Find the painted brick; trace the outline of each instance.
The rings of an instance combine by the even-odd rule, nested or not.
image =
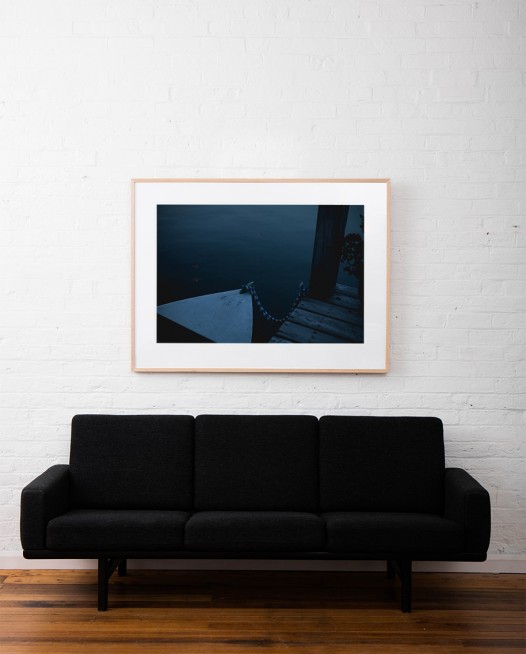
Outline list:
[[[522,530],[524,385],[523,363],[526,332],[521,307],[526,296],[526,245],[521,218],[525,208],[524,140],[516,126],[524,100],[522,4],[517,0],[467,0],[393,3],[386,0],[253,2],[249,0],[179,2],[128,0],[69,3],[28,1],[0,4],[0,140],[0,296],[0,360],[0,549],[18,553],[18,512],[21,487],[51,464],[68,460],[70,418],[77,412],[158,413],[251,412],[358,415],[437,415],[444,420],[448,461],[472,471],[489,487],[495,512],[491,553],[521,557],[526,551]],[[391,325],[392,365],[388,375],[317,375],[135,374],[130,371],[130,231],[129,180],[133,177],[392,177]]]

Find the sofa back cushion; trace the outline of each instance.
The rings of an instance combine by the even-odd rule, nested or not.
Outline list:
[[[72,503],[73,508],[110,509],[162,509],[183,510],[191,508],[193,500],[193,432],[194,418],[190,416],[147,415],[143,416],[91,415],[78,415],[73,418],[70,460]]]
[[[326,416],[320,419],[320,482],[322,511],[399,511],[443,513],[444,480],[445,465],[442,422],[436,418],[402,417],[354,417]]]
[[[311,416],[293,416],[204,415],[196,417],[195,428],[195,510],[273,510],[316,511],[318,507],[318,420]]]

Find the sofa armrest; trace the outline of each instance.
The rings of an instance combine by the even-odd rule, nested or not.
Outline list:
[[[21,532],[21,540],[24,550],[41,550],[46,548],[46,533],[47,523],[54,517],[68,510],[69,506],[69,496],[70,478],[68,465],[54,465],[27,485],[22,491],[20,528]]]
[[[465,548],[467,552],[476,553],[486,553],[489,546],[491,526],[491,512],[489,492],[465,470],[458,468],[448,468],[445,472],[445,517],[455,521],[463,525],[465,532]]]

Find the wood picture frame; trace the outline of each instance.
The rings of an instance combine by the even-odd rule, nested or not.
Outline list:
[[[390,179],[133,179],[132,184],[132,370],[139,372],[379,373],[386,373],[389,365],[389,265]]]

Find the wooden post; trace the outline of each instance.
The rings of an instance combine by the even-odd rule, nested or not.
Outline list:
[[[339,205],[337,206],[319,205],[311,269],[310,288],[310,296],[319,299],[327,299],[334,291],[338,274],[348,212],[348,206]]]

